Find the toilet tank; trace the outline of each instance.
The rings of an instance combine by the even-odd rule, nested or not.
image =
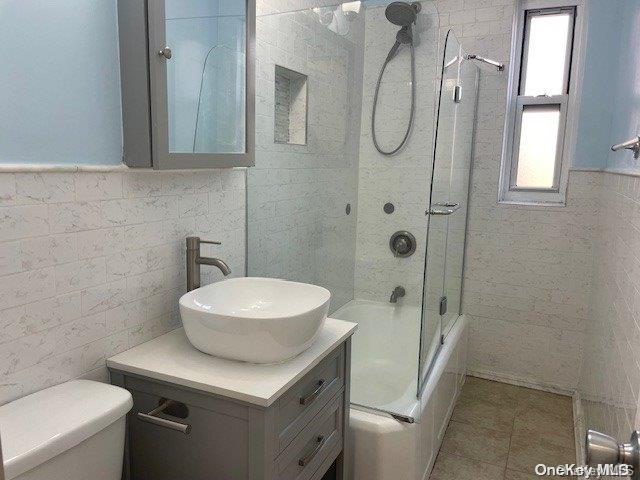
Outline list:
[[[0,407],[0,434],[2,438],[2,454],[6,480],[120,480],[122,472],[125,432],[126,415],[133,405],[130,393],[124,389],[103,383],[86,380],[74,380],[27,396]]]

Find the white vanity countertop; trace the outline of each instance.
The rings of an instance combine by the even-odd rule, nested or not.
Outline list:
[[[178,329],[112,357],[106,361],[109,368],[211,393],[265,407],[269,406],[291,386],[325,358],[331,351],[355,332],[358,324],[335,319],[327,318],[316,342],[306,351],[285,363],[268,365],[253,364],[219,358],[202,353],[190,344],[182,328]]]

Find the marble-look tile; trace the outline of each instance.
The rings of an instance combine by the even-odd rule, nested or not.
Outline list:
[[[205,172],[183,172],[173,181],[171,172],[0,174],[0,353],[0,404],[26,394],[89,372],[104,370],[104,359],[135,344],[166,332],[179,324],[175,305],[184,285],[183,245],[185,236],[196,234],[195,221],[186,208],[179,213],[178,205],[193,205],[197,188],[199,211],[211,216],[200,221],[216,223],[201,227],[215,231],[227,244],[219,254],[240,271],[244,255],[244,241],[235,242],[237,232],[224,230],[243,224],[245,203],[234,205],[233,188],[239,184],[236,175],[224,177],[231,200],[212,207],[208,203],[208,194],[222,191],[222,176],[216,170]],[[162,196],[162,177],[165,181],[165,193],[174,192],[169,196]]]
[[[514,431],[511,440],[507,465],[508,469],[529,473],[535,473],[535,466],[542,463],[553,466],[575,463],[576,459],[575,451],[573,443],[557,443],[551,436],[531,434],[526,432]]]
[[[56,203],[75,201],[75,188],[72,174],[62,173],[46,173],[19,173],[15,174],[16,188],[16,203],[21,204]]]
[[[126,294],[126,280],[123,279],[118,281],[83,290],[81,298],[83,315],[88,315],[108,310],[117,307],[125,302]]]
[[[541,476],[534,474],[525,473],[507,469],[505,473],[504,480],[540,480]],[[561,477],[553,475],[554,476],[547,476],[541,477],[549,480],[562,480],[568,477]]]
[[[83,260],[76,262],[55,266],[56,286],[55,292],[60,294],[95,286],[106,283],[106,264],[104,258],[95,258],[93,259]]]
[[[505,467],[509,450],[510,432],[492,430],[472,425],[451,421],[447,428],[441,449],[441,451],[490,464]]]
[[[139,172],[131,172],[124,176],[123,181],[123,193],[125,198],[144,197],[159,195],[161,191],[161,172]]]
[[[471,460],[463,457],[440,452],[437,458],[429,480],[498,480],[503,478],[504,472],[504,467],[492,465],[475,460]]]
[[[46,205],[31,205],[29,206],[0,207],[0,241],[6,241],[49,234],[50,222]]]
[[[99,173],[79,172],[75,177],[76,200],[81,201],[86,201],[103,200],[115,198],[121,198],[123,194],[123,177],[121,173]]]
[[[54,272],[53,267],[48,267],[43,269],[18,273],[0,277],[0,309],[21,305],[40,300],[50,296],[55,291],[54,282]]]
[[[0,206],[7,206],[15,204],[16,198],[16,185],[15,174],[11,173],[0,174]]]
[[[99,203],[93,202],[73,202],[71,203],[65,203],[49,204],[48,215],[52,233],[76,232],[84,230],[98,229],[101,225],[101,215]]]
[[[20,272],[22,268],[20,241],[12,241],[10,242],[4,242],[0,243],[0,275],[5,275]]]
[[[59,264],[72,262],[76,260],[78,256],[77,249],[77,239],[75,234],[61,234],[27,239],[21,241],[20,248],[20,256],[23,270],[33,270]]]
[[[125,227],[115,227],[109,228],[77,232],[78,254],[79,259],[87,259],[102,256],[106,256],[120,252],[126,247],[125,232]]]
[[[477,399],[470,397],[463,397],[462,394],[457,403],[452,416],[452,420],[463,423],[502,432],[511,432],[516,410],[516,406],[503,405],[482,399]]]

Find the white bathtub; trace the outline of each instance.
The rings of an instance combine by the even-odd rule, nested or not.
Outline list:
[[[420,480],[428,478],[458,394],[464,381],[466,368],[466,320],[464,316],[459,318],[449,332],[433,366],[420,397],[417,399],[417,372],[420,326],[420,312],[418,308],[384,303],[354,300],[335,312],[331,317],[357,322],[359,327],[352,341],[352,356],[350,433],[353,480]],[[393,412],[412,419],[414,423],[400,420],[371,408]]]

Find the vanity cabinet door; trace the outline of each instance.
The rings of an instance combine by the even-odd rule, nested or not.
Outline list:
[[[143,166],[164,169],[239,167],[254,165],[255,83],[255,0],[118,0],[124,147],[125,163],[130,166]]]
[[[130,416],[130,454],[131,480],[244,480],[249,478],[249,468],[247,457],[249,446],[249,424],[248,420],[210,410],[199,406],[187,405],[188,411],[186,418],[177,418],[163,414],[163,418],[190,425],[191,429],[188,434],[140,420],[136,414],[150,412],[160,404],[161,397],[134,390],[134,406]]]

